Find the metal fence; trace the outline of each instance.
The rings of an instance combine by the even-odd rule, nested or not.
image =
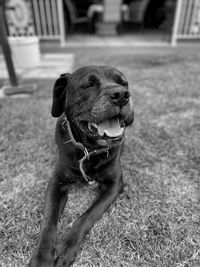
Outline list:
[[[63,0],[8,0],[6,3],[6,15],[7,19],[8,31],[9,36],[26,36],[37,35],[41,39],[61,39],[61,44],[64,43],[65,33],[63,2]]]
[[[175,45],[177,42],[177,40],[186,39],[200,39],[200,0],[177,0],[177,4],[175,18],[172,37],[172,45]]]
[[[36,35],[40,37],[41,38],[45,38],[45,39],[49,38],[53,39],[60,38],[60,34],[59,21],[58,16],[59,18],[58,11],[58,1],[56,0],[31,0],[32,7],[33,19],[35,26]]]

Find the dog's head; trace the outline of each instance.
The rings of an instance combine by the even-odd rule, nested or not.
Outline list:
[[[64,111],[67,117],[75,123],[87,136],[99,139],[111,139],[116,140],[123,135],[124,128],[132,123],[134,119],[133,106],[128,87],[128,82],[122,73],[113,67],[103,66],[87,66],[80,68],[71,74],[62,74],[58,80],[55,83],[53,91],[53,95],[52,116],[57,117],[61,116]]]

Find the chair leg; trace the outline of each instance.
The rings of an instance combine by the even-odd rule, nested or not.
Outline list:
[[[69,27],[69,32],[70,34],[74,33],[75,27],[73,23],[71,21]]]
[[[93,18],[89,20],[88,21],[87,26],[89,33],[95,33],[95,26]]]

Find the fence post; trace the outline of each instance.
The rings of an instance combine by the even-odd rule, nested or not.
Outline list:
[[[11,85],[13,86],[17,86],[18,84],[16,75],[12,59],[9,44],[7,38],[6,28],[5,13],[4,15],[5,7],[5,2],[4,0],[0,0],[0,38],[4,56],[5,58],[6,63],[9,76]]]
[[[59,29],[60,31],[60,38],[61,46],[64,46],[65,44],[65,33],[66,35],[65,27],[64,12],[63,0],[57,0],[58,14]]]
[[[176,46],[177,44],[177,38],[178,30],[180,19],[182,4],[182,0],[177,0],[176,7],[176,9],[174,19],[172,34],[171,43],[172,46]]]

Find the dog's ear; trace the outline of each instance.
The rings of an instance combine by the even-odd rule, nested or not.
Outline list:
[[[61,116],[64,110],[64,108],[66,97],[66,93],[68,80],[70,75],[69,73],[64,73],[66,74],[61,74],[59,78],[56,81],[54,85],[53,92],[53,101],[51,113],[53,117],[57,117]]]
[[[133,105],[133,101],[131,97],[130,98],[130,106],[131,110],[124,122],[125,126],[125,127],[133,123],[134,121],[134,114]]]

